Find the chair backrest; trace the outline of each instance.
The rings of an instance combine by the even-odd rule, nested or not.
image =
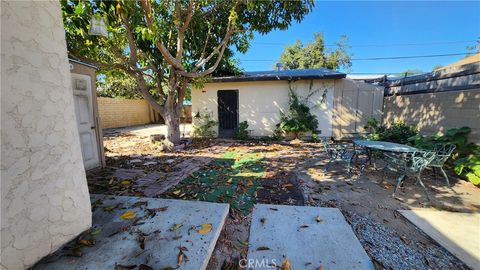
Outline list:
[[[328,138],[324,137],[320,137],[320,140],[326,151],[327,151],[327,150],[332,148],[330,144],[328,142]]]
[[[457,145],[453,144],[438,143],[434,145],[433,150],[435,152],[435,156],[431,163],[433,165],[443,165],[448,159],[456,148],[456,146]]]
[[[407,165],[408,169],[414,172],[420,172],[424,170],[432,161],[435,157],[436,153],[432,151],[415,151],[417,152],[413,152],[408,155],[408,160]]]

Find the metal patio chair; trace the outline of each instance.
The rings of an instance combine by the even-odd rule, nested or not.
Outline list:
[[[345,145],[335,144],[330,144],[327,139],[328,138],[321,138],[321,142],[327,155],[329,159],[328,163],[327,164],[324,169],[326,173],[332,162],[339,161],[343,161],[347,163],[347,170],[350,175],[351,173],[352,165],[352,161],[354,157],[354,156],[353,152],[348,151],[347,147]]]
[[[446,173],[443,168],[444,165],[455,149],[457,145],[453,144],[436,143],[431,151],[435,152],[435,156],[428,166],[432,168],[433,170],[434,176],[436,180],[436,168],[438,168],[442,173],[445,179],[447,186],[450,187],[449,179]]]
[[[420,184],[423,189],[428,201],[430,200],[426,187],[422,181],[420,176],[422,172],[430,163],[435,157],[435,152],[429,151],[418,151],[414,152],[398,154],[389,154],[385,153],[384,158],[386,165],[382,179],[380,185],[385,179],[387,170],[394,172],[399,175],[392,196],[395,196],[397,190],[406,177],[415,177]]]

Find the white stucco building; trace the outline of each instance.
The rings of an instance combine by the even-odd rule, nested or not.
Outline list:
[[[252,136],[268,136],[272,135],[280,118],[280,112],[288,111],[289,92],[291,88],[299,96],[303,98],[309,97],[307,103],[319,122],[318,128],[319,136],[340,138],[363,132],[363,127],[368,119],[372,117],[381,118],[383,101],[383,88],[345,78],[346,74],[326,69],[305,69],[301,70],[291,70],[256,72],[248,72],[241,76],[221,77],[214,78],[201,88],[192,90],[192,116],[208,113],[219,123],[215,128],[218,136],[231,136],[234,130],[240,122],[247,121]]]
[[[1,269],[25,269],[90,227],[92,221],[90,200],[86,181],[76,117],[70,70],[67,55],[65,35],[59,1],[1,1],[1,189]]]

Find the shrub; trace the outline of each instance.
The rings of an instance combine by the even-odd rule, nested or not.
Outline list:
[[[412,137],[418,134],[418,132],[415,126],[407,124],[403,122],[396,122],[390,127],[384,126],[386,125],[381,125],[379,121],[374,118],[368,120],[366,125],[364,128],[370,132],[367,136],[368,139],[373,140],[377,140],[386,141],[404,144],[408,143],[408,138]]]
[[[242,121],[244,122],[239,123],[239,125],[234,131],[234,138],[238,140],[246,140],[250,138],[248,128],[249,126],[247,121]]]
[[[218,122],[214,120],[211,112],[206,111],[202,113],[198,112],[194,117],[193,122],[193,137],[198,138],[210,138],[214,137],[216,133],[212,128],[216,126]]]
[[[450,162],[453,162],[454,170],[456,174],[466,179],[476,185],[480,185],[480,145],[478,145],[468,141],[467,137],[471,130],[469,127],[463,127],[459,128],[448,129],[444,135],[440,135],[426,136],[418,135],[411,137],[408,139],[411,144],[418,148],[427,149],[432,149],[434,145],[438,143],[455,144],[456,148],[451,157]]]
[[[293,133],[296,139],[301,133],[310,131],[314,132],[318,126],[318,122],[315,116],[311,114],[310,109],[307,105],[300,100],[293,90],[290,90],[289,99],[289,108],[287,113],[281,112],[280,122],[277,126],[277,131],[274,133]]]

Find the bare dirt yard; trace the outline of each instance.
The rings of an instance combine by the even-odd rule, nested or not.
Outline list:
[[[251,212],[254,203],[307,205],[339,208],[378,269],[468,269],[464,264],[410,223],[396,211],[403,209],[420,208],[435,208],[463,212],[480,212],[480,192],[476,187],[450,174],[452,189],[446,188],[442,179],[435,180],[427,171],[423,178],[433,201],[427,202],[421,188],[411,180],[406,180],[394,199],[392,195],[394,176],[389,176],[384,184],[378,185],[383,171],[370,168],[360,177],[356,169],[351,177],[346,172],[344,163],[336,163],[325,173],[326,156],[320,143],[298,141],[282,142],[216,140],[195,142],[180,147],[175,151],[166,153],[161,151],[157,144],[151,142],[148,133],[138,133],[127,131],[106,132],[105,147],[107,167],[89,172],[87,176],[91,193],[183,199],[230,203],[230,213],[207,269],[238,269],[238,260],[245,257],[248,249],[248,241]]]

